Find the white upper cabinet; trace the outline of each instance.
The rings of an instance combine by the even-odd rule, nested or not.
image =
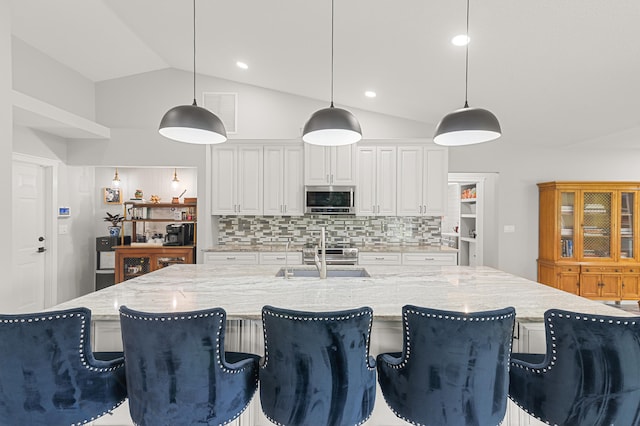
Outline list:
[[[233,146],[229,144],[212,148],[212,215],[263,215],[263,147],[259,145]]]
[[[448,152],[446,148],[417,146],[399,146],[398,151],[398,165],[397,216],[441,216],[445,213],[446,203],[448,160]]]
[[[334,147],[327,147],[308,144],[304,144],[305,185],[355,185],[356,181],[356,172],[357,144]]]
[[[358,146],[358,173],[356,209],[356,214],[366,216],[396,216],[396,176],[397,148],[386,146]]]
[[[275,215],[298,216],[304,214],[303,185],[303,148],[300,146],[265,146],[264,151],[264,215]]]

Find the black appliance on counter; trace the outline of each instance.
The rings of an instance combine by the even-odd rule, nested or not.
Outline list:
[[[171,224],[166,226],[166,231],[165,240],[163,244],[165,246],[178,246],[193,245],[194,241],[194,223],[184,223],[182,224]]]
[[[95,291],[111,286],[115,283],[115,246],[122,244],[121,237],[108,236],[96,237],[96,262]],[[124,245],[131,245],[131,236],[124,236]]]

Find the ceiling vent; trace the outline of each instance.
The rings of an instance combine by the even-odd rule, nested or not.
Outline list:
[[[237,133],[237,93],[203,92],[203,107],[209,110],[219,117],[224,124],[227,134],[233,134]]]

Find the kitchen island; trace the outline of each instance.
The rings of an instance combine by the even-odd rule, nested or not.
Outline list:
[[[544,351],[543,314],[550,307],[595,314],[626,316],[630,314],[599,302],[589,300],[488,267],[473,267],[365,266],[370,277],[339,277],[322,280],[315,278],[291,278],[275,277],[281,266],[242,266],[222,267],[218,265],[191,264],[171,266],[61,304],[51,309],[63,309],[80,306],[88,307],[92,312],[92,342],[95,350],[116,350],[121,348],[118,309],[123,304],[133,309],[157,312],[174,312],[196,310],[219,306],[227,311],[227,349],[263,354],[262,331],[260,320],[262,306],[266,304],[300,310],[325,311],[370,306],[374,313],[370,352],[374,356],[381,352],[401,350],[402,344],[401,307],[410,304],[455,311],[480,311],[512,306],[516,309],[517,325],[514,341],[514,351]],[[366,425],[402,425],[407,424],[393,416],[379,393],[373,415]],[[261,426],[270,424],[261,414],[258,398],[251,405],[238,421],[242,425]],[[504,425],[519,425],[529,421],[529,417],[511,404]],[[99,420],[96,424],[105,425],[124,424],[114,415]],[[345,270],[362,269],[358,266],[329,268]],[[314,267],[295,266],[296,269],[314,270]]]

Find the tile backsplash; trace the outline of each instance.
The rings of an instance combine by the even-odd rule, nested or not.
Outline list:
[[[220,216],[218,220],[219,232],[218,245],[250,245],[276,243],[285,243],[289,237],[293,245],[316,244],[322,227],[326,227],[326,236],[329,244],[348,243],[356,245],[432,246],[440,246],[441,217],[373,217],[326,215],[287,216]]]

